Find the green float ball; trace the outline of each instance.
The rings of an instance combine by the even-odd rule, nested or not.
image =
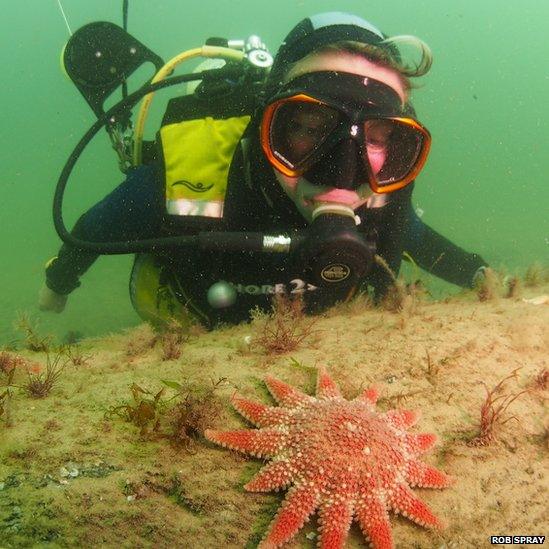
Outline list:
[[[211,307],[219,309],[232,306],[236,301],[237,293],[234,287],[230,284],[224,281],[218,281],[209,288],[207,295],[207,300]]]

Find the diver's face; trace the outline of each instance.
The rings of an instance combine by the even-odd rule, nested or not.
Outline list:
[[[359,55],[346,52],[327,52],[311,56],[296,64],[286,77],[287,81],[307,73],[322,71],[338,71],[356,74],[383,82],[395,90],[404,104],[407,98],[405,88],[401,79],[396,71],[376,64]],[[310,222],[312,218],[312,212],[321,204],[342,204],[355,210],[367,202],[374,193],[368,184],[363,184],[354,191],[335,187],[314,185],[302,177],[289,177],[274,169],[277,179],[290,199],[294,202],[298,210]],[[330,122],[319,118],[318,113],[303,110],[294,121],[294,131],[289,134],[290,145],[300,152],[306,153],[314,144],[317,133],[322,131],[322,126]],[[385,144],[389,138],[390,126],[381,120],[368,121],[369,127],[365,128],[368,142],[365,152],[374,175],[378,173],[384,164],[386,156]]]

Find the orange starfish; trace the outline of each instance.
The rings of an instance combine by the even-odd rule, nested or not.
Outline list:
[[[232,401],[235,409],[260,429],[252,430],[219,431],[207,430],[204,435],[212,442],[258,457],[272,458],[244,488],[250,492],[268,492],[292,485],[259,548],[263,549],[280,547],[294,536],[314,512],[318,509],[320,528],[319,547],[327,549],[343,548],[353,518],[357,520],[364,534],[376,549],[388,549],[393,547],[388,511],[397,512],[426,527],[441,528],[441,522],[410,488],[414,486],[440,488],[450,486],[452,479],[440,471],[418,460],[418,456],[431,448],[437,439],[433,434],[410,434],[405,430],[416,422],[420,414],[407,410],[391,410],[381,414],[374,409],[378,394],[374,388],[367,389],[352,401],[344,399],[335,383],[324,369],[319,370],[316,397],[308,395],[270,376],[266,378],[266,385],[280,406],[269,406],[234,395]]]

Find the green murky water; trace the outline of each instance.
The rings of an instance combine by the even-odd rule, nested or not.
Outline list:
[[[546,25],[549,15],[549,4],[543,0],[525,0],[519,3],[496,0],[442,2],[435,0],[365,2],[354,0],[337,2],[321,0],[262,2],[220,0],[213,2],[191,3],[174,0],[151,2],[130,2],[129,31],[165,59],[200,44],[209,36],[243,37],[258,33],[274,53],[286,32],[304,16],[320,11],[337,10],[352,12],[374,22],[388,34],[414,34],[424,39],[434,51],[435,64],[413,95],[418,115],[434,136],[431,157],[416,186],[415,203],[423,212],[423,219],[459,245],[483,255],[491,264],[520,272],[530,263],[548,258],[549,161],[546,105],[549,94],[549,48]],[[38,289],[42,283],[44,262],[56,253],[59,243],[52,224],[51,201],[56,180],[69,152],[94,119],[83,99],[59,69],[59,54],[69,35],[56,0],[31,0],[22,3],[3,0],[0,37],[3,75],[0,93],[2,108],[1,136],[3,173],[0,184],[1,209],[0,256],[0,341],[5,344],[14,338],[13,322],[22,311],[40,322],[41,330],[61,336],[71,329],[90,336],[116,331],[140,322],[129,302],[127,284],[131,257],[102,257],[84,277],[82,287],[71,296],[66,311],[61,315],[39,313],[36,305]],[[71,180],[66,216],[70,222],[122,180],[105,134],[100,135],[83,157]],[[92,21],[105,20],[121,24],[121,2],[65,0],[63,5],[72,30]],[[452,291],[450,287],[440,286],[438,291]]]

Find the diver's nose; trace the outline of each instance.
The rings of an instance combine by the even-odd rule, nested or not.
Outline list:
[[[333,187],[348,190],[355,190],[369,180],[364,164],[361,159],[361,154],[360,147],[354,138],[350,137],[339,142],[330,150],[315,164],[304,174],[307,180],[316,185],[327,187]]]
[[[358,145],[354,139],[347,139],[340,142],[332,151],[332,165],[333,181],[332,186],[343,189],[350,190],[354,190],[360,186],[366,179],[363,164],[360,159],[360,153]]]

